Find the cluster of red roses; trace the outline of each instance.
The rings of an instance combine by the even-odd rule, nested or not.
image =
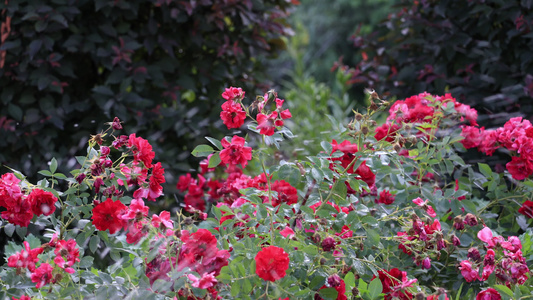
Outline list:
[[[420,94],[412,96],[403,100],[398,100],[390,107],[387,122],[375,129],[375,137],[378,141],[384,139],[388,142],[392,142],[399,141],[401,146],[403,142],[395,137],[396,133],[401,129],[403,124],[424,123],[431,123],[436,115],[443,116],[443,112],[449,105],[453,106],[456,112],[459,117],[460,121],[468,121],[472,126],[477,126],[477,111],[469,106],[458,102],[449,93],[442,96],[435,96],[425,92]]]
[[[166,245],[163,245],[160,252],[152,261],[148,262],[145,273],[152,285],[158,279],[169,281],[171,280],[169,273],[174,269],[179,272],[188,267],[191,272],[199,273],[200,277],[190,273],[187,276],[190,281],[192,286],[197,288],[206,289],[214,299],[222,299],[217,296],[217,292],[214,287],[217,282],[215,277],[219,275],[222,267],[228,265],[228,260],[231,254],[226,250],[219,250],[217,246],[217,239],[212,233],[205,229],[200,229],[196,232],[191,234],[186,230],[180,231],[180,243],[172,242]],[[176,256],[168,256],[167,253],[176,254]],[[177,292],[183,294],[183,289]],[[172,252],[167,250],[172,248]]]
[[[55,205],[57,198],[50,192],[35,188],[31,189],[31,192],[27,195],[21,190],[20,181],[13,173],[6,173],[0,177],[0,206],[1,206],[7,209],[1,213],[2,218],[13,224],[25,227],[27,227],[34,215],[38,216],[43,215],[48,216],[54,213],[56,208]]]
[[[512,156],[511,161],[506,164],[506,168],[515,180],[523,180],[533,174],[533,127],[530,121],[525,120],[521,117],[515,117],[506,122],[503,127],[492,130],[485,130],[484,127],[468,126],[463,126],[461,134],[465,139],[461,141],[466,149],[475,148],[489,156],[493,154],[498,148],[505,148],[511,152]],[[518,211],[529,218],[533,218],[533,201],[527,200]]]
[[[36,285],[36,289],[52,282],[60,281],[63,275],[61,270],[70,274],[76,273],[72,267],[75,263],[80,261],[79,256],[79,252],[75,240],[59,240],[55,234],[49,243],[42,245],[38,248],[32,249],[27,241],[23,242],[24,247],[21,251],[11,255],[8,259],[8,267],[17,268],[18,274],[23,273],[25,269],[31,272],[31,279]],[[54,261],[56,268],[46,262],[41,263],[38,268],[36,265],[39,261],[38,255],[53,249],[55,256]]]
[[[284,125],[284,120],[292,117],[292,115],[288,109],[282,110],[282,106],[285,100],[277,98],[277,95],[273,92],[268,92],[263,96],[262,100],[258,100],[254,105],[257,109],[258,113],[256,116],[257,126],[256,128],[260,130],[260,134],[263,134],[267,136],[272,136],[276,128]],[[241,88],[231,87],[225,89],[221,96],[227,101],[221,105],[222,110],[220,114],[221,119],[228,129],[239,128],[243,125],[248,113],[243,108],[242,100],[244,99],[245,93]],[[275,101],[276,107],[275,111],[270,112],[265,109],[271,100]]]
[[[512,236],[508,237],[507,241],[501,236],[494,237],[491,230],[487,227],[485,227],[477,233],[477,237],[484,242],[487,249],[484,259],[481,258],[481,254],[477,248],[471,248],[468,253],[468,259],[461,261],[460,266],[461,273],[467,282],[477,280],[486,281],[493,272],[498,280],[509,287],[516,284],[524,284],[528,277],[529,269],[523,256],[521,251],[522,247],[521,242],[516,236]],[[479,276],[479,266],[483,266],[482,275]]]
[[[469,106],[458,102],[450,94],[446,94],[443,96],[436,96],[425,92],[418,95],[412,96],[403,100],[399,100],[394,103],[389,110],[389,116],[386,124],[397,123],[395,124],[410,123],[418,123],[431,122],[436,112],[441,111],[451,104],[455,110],[460,116],[461,121],[467,120],[472,125],[477,125],[477,111]]]

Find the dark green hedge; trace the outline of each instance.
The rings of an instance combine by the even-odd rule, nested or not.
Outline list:
[[[285,22],[287,11],[294,5],[288,0],[199,0],[195,1],[147,0],[9,0],[0,2],[1,22],[11,28],[0,49],[5,55],[0,73],[0,162],[31,175],[53,156],[60,158],[71,158],[83,147],[89,135],[101,129],[116,116],[125,122],[125,129],[145,137],[156,146],[157,159],[165,162],[167,169],[186,168],[190,146],[203,136],[218,118],[222,87],[231,84],[251,88],[264,81],[260,58],[273,54],[281,45],[279,37],[291,33]],[[62,159],[63,165],[75,162]]]
[[[451,92],[459,101],[476,107],[480,113],[480,123],[488,127],[499,125],[509,118],[508,113],[533,116],[533,50],[533,0],[443,0],[437,1],[421,0],[419,1],[404,1],[376,32],[366,35],[354,35],[353,42],[363,59],[352,69],[353,81],[368,85],[382,93],[402,98],[425,91],[436,94]]]

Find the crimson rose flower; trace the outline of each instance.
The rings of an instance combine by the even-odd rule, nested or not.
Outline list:
[[[93,214],[92,218],[94,226],[99,230],[103,231],[109,228],[109,233],[113,234],[124,227],[124,221],[120,217],[123,213],[127,211],[127,207],[119,201],[113,201],[110,197],[106,201],[99,204],[95,206],[92,210]]]
[[[529,218],[533,218],[533,201],[527,200],[529,201],[525,201],[522,206],[518,211],[520,213],[524,215]]]
[[[221,105],[222,109],[220,117],[225,125],[229,128],[227,129],[238,128],[243,125],[246,118],[246,112],[242,108],[240,104],[232,101],[228,101]]]
[[[383,204],[388,205],[392,204],[395,200],[395,198],[388,190],[384,190],[379,194],[379,198],[377,200],[376,198],[376,203],[380,203]]]
[[[289,266],[289,256],[282,248],[274,246],[268,246],[259,251],[255,258],[256,264],[256,274],[261,278],[273,282],[282,278],[286,276],[286,271]]]
[[[40,189],[33,189],[31,193],[29,194],[28,199],[31,205],[32,212],[37,216],[42,215],[49,216],[56,210],[55,203],[58,199],[50,192],[44,191]]]
[[[502,298],[498,291],[492,288],[489,288],[485,290],[480,292],[476,297],[476,300],[501,300]]]
[[[245,168],[248,162],[248,161],[252,159],[252,147],[244,147],[245,139],[236,135],[232,137],[231,143],[224,139],[223,138],[221,142],[224,148],[220,153],[220,157],[222,162],[227,164],[235,165],[240,164]]]
[[[138,162],[139,161],[143,162],[144,166],[147,168],[152,168],[152,161],[155,156],[155,152],[152,151],[152,147],[147,140],[140,137],[136,137],[135,132],[129,136],[128,145],[132,150],[133,154],[134,160]]]

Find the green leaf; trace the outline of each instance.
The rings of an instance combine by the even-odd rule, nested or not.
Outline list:
[[[8,224],[4,227],[4,232],[5,232],[7,236],[12,237],[12,236],[15,231],[16,226],[10,223]]]
[[[369,229],[365,229],[367,233],[368,239],[372,244],[373,245],[377,246],[380,242],[380,236],[378,232],[376,230],[368,228]]]
[[[215,152],[210,158],[208,164],[208,168],[213,168],[219,165],[221,161],[220,156],[220,152]]]
[[[487,164],[483,163],[478,163],[478,168],[479,166],[480,171],[485,177],[489,178],[493,177],[493,174],[491,169]]]
[[[96,236],[92,236],[89,243],[89,247],[91,251],[91,252],[95,253],[97,249],[100,242],[100,240],[99,236],[95,235]]]
[[[79,264],[79,267],[82,268],[87,268],[93,265],[94,257],[88,256],[86,256],[82,258]]]
[[[205,145],[198,145],[192,152],[191,154],[196,157],[205,157],[214,152],[213,148],[211,146]]]
[[[24,239],[26,237],[27,231],[27,227],[23,227],[17,226],[15,232],[16,230],[17,235],[21,238]]]
[[[50,171],[46,170],[40,170],[42,171],[38,171],[38,173],[45,176],[50,177],[52,176],[52,173]]]
[[[52,158],[50,164],[50,171],[53,175],[56,172],[57,168],[57,160],[54,158]]]
[[[353,273],[351,272],[350,272],[345,275],[344,280],[347,290],[349,290],[355,287],[355,277]]]
[[[379,299],[379,295],[381,294],[383,290],[383,286],[379,278],[375,278],[375,279],[371,281],[368,288],[370,295],[371,299]]]
[[[223,150],[223,147],[220,141],[216,139],[209,137],[204,137],[216,147],[220,150]]]
[[[504,285],[495,285],[494,288],[503,293],[507,295],[512,298],[513,297],[513,293],[511,289]]]
[[[319,292],[319,294],[323,299],[328,300],[333,300],[337,299],[338,293],[334,288],[324,288],[326,289],[321,289]]]
[[[20,107],[10,103],[7,109],[9,113],[14,119],[18,121],[22,121],[23,114],[23,110]]]

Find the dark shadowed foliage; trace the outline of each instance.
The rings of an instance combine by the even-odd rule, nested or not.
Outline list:
[[[261,58],[273,54],[284,44],[278,38],[291,32],[285,22],[287,11],[294,4],[290,1],[278,0],[214,1],[210,0],[190,1],[155,0],[76,1],[68,0],[41,1],[9,0],[1,3],[2,37],[0,51],[0,98],[2,102],[0,110],[0,163],[32,175],[54,156],[60,161],[60,168],[75,165],[74,155],[79,153],[88,138],[116,116],[120,118],[129,132],[134,132],[154,143],[158,160],[163,161],[172,178],[172,171],[189,169],[188,159],[192,144],[196,144],[218,118],[222,87],[232,84],[258,88],[257,82],[264,82],[260,66]]]

